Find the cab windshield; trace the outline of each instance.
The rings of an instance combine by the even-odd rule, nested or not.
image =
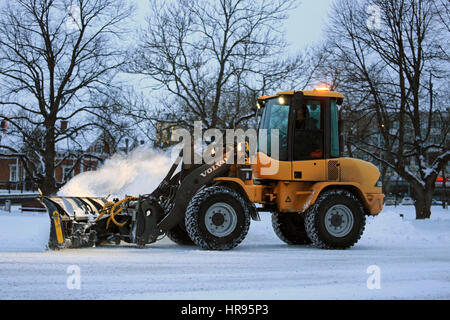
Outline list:
[[[290,98],[284,97],[277,97],[266,101],[261,120],[258,143],[258,151],[266,154],[278,160],[283,161],[287,161],[288,128],[289,118],[289,112],[290,108],[289,103]],[[271,145],[273,135],[277,134],[273,130],[278,130],[279,142],[278,158],[276,155]],[[267,139],[261,137],[266,133]]]

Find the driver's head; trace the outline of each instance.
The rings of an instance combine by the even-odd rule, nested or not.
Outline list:
[[[307,108],[304,106],[300,108],[297,111],[297,115],[296,119],[297,121],[301,121],[305,120],[305,119],[307,116]]]

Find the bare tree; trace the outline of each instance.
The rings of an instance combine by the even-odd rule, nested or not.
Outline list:
[[[136,128],[137,121],[131,117],[129,112],[131,104],[135,98],[135,94],[133,90],[124,86],[119,86],[106,92],[98,94],[92,96],[91,105],[95,105],[98,109],[91,114],[96,120],[98,128],[104,140],[107,144],[109,149],[107,153],[111,155],[120,151],[121,147],[123,147],[129,142],[128,150],[140,144],[139,133],[142,131]]]
[[[94,116],[100,107],[88,104],[91,94],[106,90],[118,69],[124,63],[123,52],[116,44],[124,32],[124,22],[132,12],[132,8],[123,0],[19,0],[3,5],[0,20],[0,116],[8,119],[12,130],[8,133],[21,138],[27,150],[31,150],[38,160],[38,172],[29,172],[29,176],[34,175],[42,191],[47,194],[53,193],[56,189],[54,174],[56,163],[56,145],[66,140],[75,142],[98,125]],[[63,129],[59,124],[63,121],[69,121],[69,126]]]
[[[255,114],[255,105],[257,96],[279,88],[293,88],[307,78],[302,72],[306,67],[304,56],[288,57],[282,29],[282,22],[287,18],[289,10],[295,6],[295,0],[230,0],[210,1],[202,0],[158,1],[151,1],[152,10],[147,21],[147,27],[142,33],[140,42],[128,67],[128,72],[142,75],[148,79],[151,87],[164,90],[151,112],[140,109],[134,112],[153,120],[171,121],[187,128],[192,127],[195,120],[202,121],[203,127],[220,129],[249,126]]]
[[[436,129],[433,124],[445,115],[444,105],[436,102],[442,101],[442,89],[449,88],[445,82],[449,71],[448,46],[449,31],[442,18],[442,12],[448,12],[448,2],[439,3],[431,0],[371,0],[355,1],[343,0],[335,3],[328,32],[329,38],[327,43],[333,63],[341,68],[339,75],[339,89],[351,97],[354,104],[353,109],[358,112],[360,119],[354,119],[356,124],[366,117],[370,125],[364,128],[365,134],[353,135],[352,145],[362,150],[381,163],[384,169],[391,168],[401,177],[410,183],[415,200],[416,216],[421,219],[430,217],[430,208],[437,176],[450,158],[448,147],[448,126]],[[411,163],[415,163],[416,171],[408,168]],[[373,139],[376,134],[381,139],[378,143]],[[448,101],[448,90],[444,95]]]

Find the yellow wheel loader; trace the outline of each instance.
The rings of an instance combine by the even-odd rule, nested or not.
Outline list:
[[[359,240],[364,230],[366,216],[378,214],[382,209],[384,195],[379,184],[380,172],[373,164],[357,159],[341,157],[339,133],[338,105],[342,104],[344,97],[341,93],[320,89],[309,91],[288,91],[258,98],[258,109],[262,110],[258,134],[266,133],[265,139],[267,143],[261,143],[262,135],[258,139],[256,159],[252,159],[246,147],[244,162],[237,162],[242,145],[237,145],[224,151],[222,159],[208,164],[190,165],[182,162],[182,151],[161,183],[153,192],[111,201],[100,198],[41,196],[40,200],[47,207],[51,222],[49,248],[94,246],[107,242],[119,243],[123,241],[136,244],[141,247],[154,242],[166,235],[176,243],[184,245],[196,245],[204,249],[215,250],[225,250],[233,248],[243,241],[248,232],[251,219],[259,221],[259,212],[271,212],[274,231],[280,239],[289,244],[311,244],[321,248],[344,249],[351,247]],[[175,174],[180,165],[182,170]]]

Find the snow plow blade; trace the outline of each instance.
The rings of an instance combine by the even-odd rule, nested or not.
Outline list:
[[[147,195],[136,197],[126,197],[122,200],[116,199],[108,202],[106,198],[94,197],[71,197],[43,196],[39,199],[47,209],[51,224],[48,248],[53,249],[90,247],[106,243],[120,244],[121,241],[138,244],[140,246],[156,241],[159,233],[155,231],[155,227],[164,214],[163,210],[155,199]]]
[[[119,244],[123,241],[136,244],[140,247],[156,241],[165,232],[157,225],[173,206],[173,198],[179,183],[180,174],[173,175],[182,158],[182,151],[179,156],[159,186],[150,194],[141,195],[137,197],[127,196],[122,200],[116,199],[110,201],[102,197],[72,197],[46,196],[41,193],[39,200],[47,209],[51,223],[48,249],[90,247],[105,243]]]
[[[54,249],[68,247],[76,247],[91,246],[95,245],[95,231],[86,233],[92,226],[92,224],[99,215],[107,201],[103,198],[71,197],[43,197],[39,200],[47,209],[51,224],[48,247]]]

